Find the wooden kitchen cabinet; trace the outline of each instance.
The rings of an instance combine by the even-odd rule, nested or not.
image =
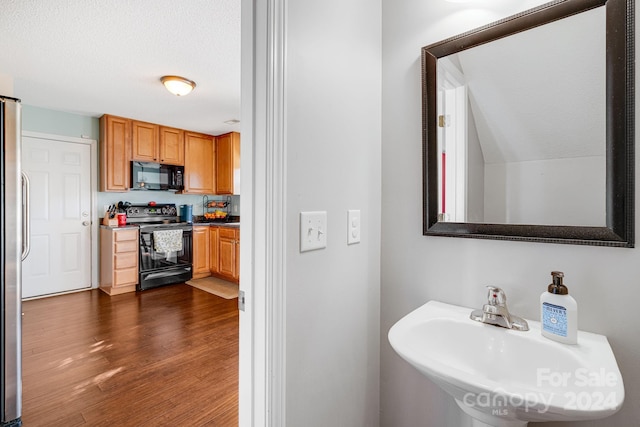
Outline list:
[[[236,237],[235,258],[235,273],[233,277],[236,282],[239,282],[240,268],[240,230],[236,228]]]
[[[215,194],[240,194],[240,134],[236,132],[231,132],[216,137],[216,189]]]
[[[184,136],[185,132],[183,130],[162,126],[159,127],[159,147],[160,163],[167,164],[184,166],[185,162],[185,153]]]
[[[139,230],[136,228],[123,228],[121,229],[100,227],[100,289],[110,295],[115,295],[123,293],[135,291],[138,283],[139,262],[138,241],[138,234]]]
[[[239,278],[238,264],[239,244],[239,230],[233,228],[219,227],[219,244],[218,248],[219,252],[218,256],[219,264],[219,276],[232,281],[238,282]]]
[[[132,160],[144,162],[150,162],[175,165],[184,165],[184,131],[182,130],[134,120],[132,123]]]
[[[134,160],[144,162],[158,162],[159,156],[158,152],[159,126],[155,124],[132,120],[132,152],[131,159]]]
[[[123,192],[128,190],[130,186],[131,134],[132,120],[110,115],[103,115],[100,119],[100,191],[105,192]]]
[[[209,226],[193,226],[193,278],[195,279],[210,276],[210,243]]]
[[[240,247],[239,242],[240,230],[236,228],[212,225],[208,229],[209,258],[208,265],[209,270],[206,275],[212,275],[228,281],[239,283],[239,253]],[[196,228],[194,225],[194,276],[195,278],[196,258],[196,241],[195,237],[196,233]],[[204,249],[200,251],[204,254]]]
[[[214,137],[212,136],[187,131],[184,136],[185,142],[185,156],[184,193],[195,194],[215,194],[215,152]]]
[[[215,226],[210,226],[209,230],[210,254],[210,272],[215,275],[219,274],[219,227]]]

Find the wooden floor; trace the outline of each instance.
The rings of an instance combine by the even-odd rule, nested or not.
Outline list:
[[[25,427],[120,426],[238,426],[238,322],[237,299],[227,300],[184,284],[180,284],[139,292],[110,297],[101,291],[95,290],[23,302],[23,422]]]

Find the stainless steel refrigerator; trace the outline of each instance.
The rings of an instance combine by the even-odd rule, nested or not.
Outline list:
[[[27,184],[22,180],[21,163],[21,105],[19,99],[0,96],[0,141],[2,145],[2,243],[2,280],[1,301],[2,309],[1,346],[2,382],[1,387],[2,399],[1,404],[2,426],[21,426],[21,397],[22,391],[21,368],[21,262],[28,253],[28,239],[22,233],[29,233],[26,218],[28,211],[24,205],[26,200],[23,186]]]

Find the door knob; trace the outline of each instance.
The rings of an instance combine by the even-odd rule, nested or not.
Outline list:
[[[90,222],[88,221],[83,221],[82,224],[84,226],[89,226],[90,224]]]

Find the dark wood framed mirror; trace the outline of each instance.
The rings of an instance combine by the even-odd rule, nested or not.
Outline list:
[[[634,247],[634,149],[635,143],[634,0],[557,0],[422,48],[424,235],[624,247]],[[569,71],[554,68],[562,57],[572,57],[573,52],[593,52],[597,54]],[[516,67],[503,76],[489,65],[498,64],[501,71],[504,58],[532,71],[529,77]],[[537,98],[527,99],[517,90],[530,87]],[[544,42],[530,37],[554,27]],[[583,38],[577,30],[578,21],[587,22]],[[459,84],[465,91],[452,95],[447,90]],[[576,38],[564,41],[564,35],[578,34],[576,48]],[[509,44],[519,46],[517,51],[504,51]],[[472,55],[485,61],[470,65]],[[459,141],[460,150],[451,142],[457,133]],[[494,75],[494,81],[480,80],[483,76]],[[602,23],[599,29],[594,28],[591,19]],[[457,150],[465,154],[452,161]],[[457,209],[451,214],[447,201]],[[459,104],[444,111],[442,106],[455,104]],[[452,111],[462,111],[460,120]],[[564,210],[568,215],[553,216]],[[554,129],[564,130],[556,135]]]

